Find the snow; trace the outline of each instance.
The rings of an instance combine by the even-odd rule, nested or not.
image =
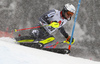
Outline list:
[[[0,39],[0,64],[100,64],[100,62],[93,61],[88,59],[84,59],[70,56],[67,54],[59,54],[51,52],[41,50],[27,47],[16,44],[14,39],[7,37],[3,37],[1,38]]]

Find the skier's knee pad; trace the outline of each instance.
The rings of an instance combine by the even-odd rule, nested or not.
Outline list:
[[[55,38],[53,37],[49,37],[43,40],[39,41],[39,43],[46,44],[51,42],[55,40]]]
[[[39,30],[32,30],[31,35],[35,37],[38,37],[39,35]]]

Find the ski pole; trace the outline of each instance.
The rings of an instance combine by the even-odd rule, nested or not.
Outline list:
[[[68,48],[70,51],[71,47],[71,44],[74,32],[76,22],[78,14],[81,1],[82,0],[79,0],[77,9],[75,17],[74,23],[71,36],[70,43]]]
[[[40,28],[42,26],[37,26],[35,27],[28,28],[20,29],[15,29],[15,32],[25,30],[37,28]]]
[[[15,29],[15,32],[25,30],[37,28],[49,26],[57,28],[59,25],[59,23],[52,22],[51,24],[42,26],[38,26],[29,28],[19,29]]]
[[[45,25],[43,26],[39,26],[27,28],[19,29],[15,29],[15,32],[24,30],[33,29],[43,27],[49,26],[50,25]]]

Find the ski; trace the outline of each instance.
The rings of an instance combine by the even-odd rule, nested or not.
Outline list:
[[[63,54],[69,54],[70,52],[70,50],[65,48],[41,48],[44,50],[53,52]]]
[[[44,45],[40,43],[18,43],[21,45],[29,47],[35,48],[43,50],[49,51],[62,54],[69,54],[70,52],[70,50],[65,48],[44,48]]]
[[[60,45],[62,42],[57,42],[54,44],[47,43],[47,44],[42,44],[42,43],[39,43],[39,41],[36,41],[33,39],[33,37],[30,36],[20,36],[21,37],[15,38],[16,41],[19,44],[24,46],[31,47],[31,48],[41,49],[41,50],[51,51],[51,52],[60,53],[60,54],[69,54],[70,53],[70,50],[66,48],[56,48],[57,45]],[[49,45],[50,44],[50,45]]]
[[[44,45],[40,43],[18,43],[21,45],[29,47],[36,48],[40,49],[44,47]]]

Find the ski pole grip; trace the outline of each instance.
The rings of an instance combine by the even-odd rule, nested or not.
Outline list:
[[[15,32],[17,32],[17,29],[15,29]]]

